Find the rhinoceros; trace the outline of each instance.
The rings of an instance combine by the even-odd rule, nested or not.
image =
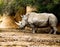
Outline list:
[[[32,32],[35,33],[37,28],[40,27],[44,27],[49,26],[51,29],[49,33],[52,33],[54,31],[53,35],[54,33],[55,35],[57,30],[56,26],[58,21],[55,15],[51,13],[38,13],[32,12],[27,14],[26,14],[22,16],[20,17],[22,17],[22,21],[19,21],[19,23],[15,22],[18,26],[19,25],[20,28],[24,28],[27,24],[28,25],[32,28]]]

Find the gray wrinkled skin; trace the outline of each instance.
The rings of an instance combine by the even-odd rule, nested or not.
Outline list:
[[[34,34],[35,32],[36,31],[38,27],[42,27],[47,26],[48,23],[51,28],[52,28],[50,32],[48,33],[52,33],[52,30],[54,30],[54,34],[56,34],[57,28],[56,27],[57,23],[57,19],[55,15],[51,13],[38,13],[32,12],[30,13],[29,13],[25,15],[22,16],[22,21],[19,21],[19,23],[15,22],[16,24],[20,26],[20,28],[22,28],[29,24],[33,31]]]

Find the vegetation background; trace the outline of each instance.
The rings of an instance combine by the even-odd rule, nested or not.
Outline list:
[[[0,0],[0,14],[2,14],[8,12],[10,14],[8,15],[12,15],[11,16],[16,14],[19,9],[22,10],[19,8],[25,8],[26,9],[27,6],[33,6],[38,10],[34,12],[36,12],[43,13],[41,12],[54,13],[58,19],[59,23],[60,21],[60,0]],[[25,11],[25,12],[26,12],[27,11]]]

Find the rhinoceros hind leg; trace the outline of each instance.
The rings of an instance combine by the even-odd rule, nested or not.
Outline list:
[[[53,31],[53,34],[56,34],[57,28],[55,27],[51,27],[51,29],[49,33],[50,35]]]
[[[50,34],[51,34],[53,30],[51,29],[49,33]]]
[[[57,28],[55,27],[53,27],[54,33],[52,34],[56,34],[57,30]]]

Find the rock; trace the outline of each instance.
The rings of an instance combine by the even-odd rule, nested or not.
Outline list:
[[[11,17],[13,16],[9,16],[3,15],[2,20],[2,22],[0,24],[0,28],[19,28],[18,25],[17,26],[13,18]]]

